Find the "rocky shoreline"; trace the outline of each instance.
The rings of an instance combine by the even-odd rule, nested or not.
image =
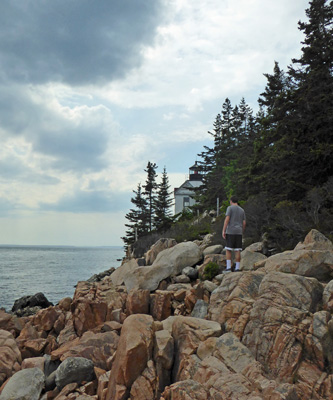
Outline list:
[[[161,239],[147,253],[144,259],[129,259],[114,271],[77,284],[73,298],[64,298],[55,306],[47,304],[32,315],[19,316],[0,310],[0,400],[82,400],[86,399],[111,400],[188,400],[252,400],[267,399],[276,400],[333,399],[333,244],[318,231],[312,230],[294,250],[268,257],[262,254],[262,243],[257,243],[244,250],[240,272],[224,274],[225,262],[222,246],[211,246],[209,234],[202,242],[177,243],[172,239]],[[211,281],[202,279],[209,262],[219,266],[219,272]]]

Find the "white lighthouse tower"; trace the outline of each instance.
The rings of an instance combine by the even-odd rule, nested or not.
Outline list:
[[[193,189],[198,187],[202,185],[202,175],[200,172],[200,168],[196,161],[195,164],[189,168],[189,178],[178,188],[174,188],[175,208],[175,214],[179,213],[186,209],[186,208],[194,205],[195,201],[193,198],[194,193]]]

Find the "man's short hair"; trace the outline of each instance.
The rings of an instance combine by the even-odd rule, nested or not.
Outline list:
[[[234,203],[238,203],[238,197],[236,196],[231,196],[230,201]]]

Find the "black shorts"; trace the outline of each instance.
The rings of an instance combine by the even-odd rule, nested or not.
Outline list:
[[[225,249],[229,250],[240,251],[242,250],[242,235],[226,234],[226,245]]]

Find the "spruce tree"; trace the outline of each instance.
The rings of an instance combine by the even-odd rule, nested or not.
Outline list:
[[[275,64],[274,75],[267,75],[268,83],[265,91],[259,100],[266,108],[266,114],[262,122],[262,139],[260,144],[257,148],[256,158],[251,171],[252,175],[256,175],[261,184],[260,190],[268,193],[272,204],[276,204],[280,201],[296,201],[305,198],[307,191],[316,186],[323,185],[333,173],[333,135],[332,131],[333,119],[333,2],[329,3],[325,0],[313,0],[306,12],[309,22],[299,22],[299,29],[303,31],[305,35],[300,59],[293,59],[286,77]]]
[[[155,208],[154,227],[159,231],[164,231],[169,228],[172,222],[170,206],[171,207],[173,203],[171,196],[169,181],[165,167],[164,166],[161,182],[157,186],[157,193],[154,208]]]
[[[305,35],[300,59],[292,59],[293,63],[288,72],[294,87],[289,104],[288,113],[285,119],[285,126],[290,134],[289,141],[289,153],[290,169],[296,173],[289,175],[296,188],[291,192],[294,198],[304,195],[304,192],[315,186],[324,184],[333,173],[333,48],[333,1],[321,0],[312,0],[306,12],[309,22],[299,22],[299,28]]]
[[[244,97],[241,101],[239,106],[232,107],[231,101],[227,98],[223,104],[221,113],[215,119],[213,132],[209,132],[214,138],[214,148],[205,147],[206,150],[198,155],[204,159],[201,163],[205,172],[203,180],[203,185],[197,189],[197,199],[204,208],[215,208],[217,197],[222,201],[227,199],[231,194],[240,193],[245,193],[245,188],[243,183],[253,150],[256,126],[252,110],[246,103]]]
[[[214,128],[212,132],[208,130],[208,132],[213,138],[213,147],[204,146],[205,150],[198,155],[203,159],[199,163],[202,169],[203,175],[203,184],[195,190],[195,198],[202,208],[210,208],[215,207],[216,199],[222,195],[221,190],[223,190],[222,185],[223,164],[222,151],[223,134],[222,129],[223,121],[220,113],[218,114],[213,124]],[[225,99],[229,106],[230,102],[229,99]]]
[[[289,95],[288,79],[284,71],[280,69],[278,62],[275,61],[274,69],[272,74],[265,73],[264,75],[267,79],[267,83],[264,92],[260,94],[258,101],[260,109],[257,115],[254,131],[256,136],[253,139],[253,155],[248,167],[248,173],[244,180],[247,181],[247,194],[270,193],[270,197],[277,195],[282,199],[285,195],[285,191],[281,191],[280,187],[281,183],[281,174],[277,173],[279,166],[284,167],[280,163],[282,153],[277,150],[279,140],[285,136],[285,131],[281,128],[284,124],[283,120],[286,113],[286,106]]]
[[[148,206],[148,220],[149,232],[150,230],[151,232],[153,223],[155,210],[154,209],[156,194],[155,192],[157,187],[156,177],[157,179],[156,169],[158,168],[156,164],[149,161],[148,160],[147,168],[143,171],[147,172],[147,177],[145,185],[143,185],[144,193],[146,197]]]
[[[126,232],[126,236],[122,238],[126,245],[130,245],[134,243],[137,237],[143,236],[147,234],[149,229],[148,221],[148,205],[147,201],[143,195],[141,185],[139,182],[137,189],[137,191],[133,190],[135,197],[131,198],[131,202],[135,205],[135,208],[130,210],[125,216],[129,223],[124,225],[129,228]]]
[[[267,84],[263,93],[261,93],[258,102],[264,112],[264,114],[269,120],[272,123],[271,121],[275,122],[281,119],[281,115],[277,115],[281,109],[281,105],[285,102],[286,98],[287,79],[286,75],[284,71],[280,69],[279,63],[276,60],[274,64],[273,74],[264,73],[267,80]]]
[[[238,108],[238,117],[240,121],[238,125],[238,130],[237,134],[238,140],[236,150],[235,148],[234,163],[236,168],[231,179],[229,192],[233,189],[233,193],[244,199],[246,199],[248,183],[247,177],[250,165],[252,161],[254,150],[255,142],[258,136],[258,126],[253,115],[253,111],[243,98],[242,98]]]

